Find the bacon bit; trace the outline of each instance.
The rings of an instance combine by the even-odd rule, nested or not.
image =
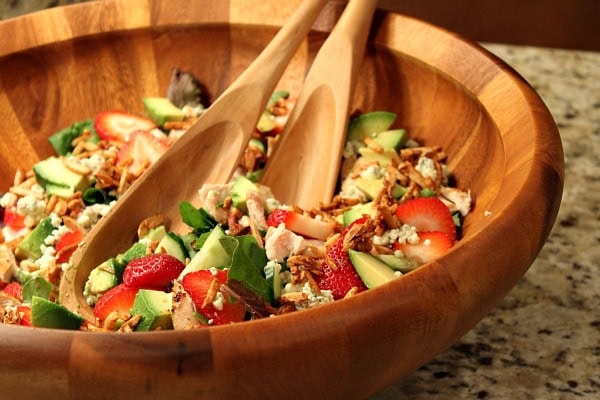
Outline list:
[[[65,167],[71,171],[75,173],[83,176],[87,176],[91,175],[93,171],[88,167],[72,160],[68,158],[62,157],[62,162]]]
[[[166,215],[162,214],[155,214],[155,215],[148,217],[141,222],[138,227],[137,232],[138,237],[141,238],[145,237],[151,230],[156,228],[162,225],[165,225],[167,221]]]
[[[288,293],[282,294],[278,299],[281,304],[297,303],[309,300],[306,294],[301,292],[293,292],[292,293]]]
[[[18,186],[23,182],[25,178],[25,174],[23,170],[24,169],[19,168],[15,173],[15,174],[13,182],[13,186]]]
[[[383,153],[384,149],[380,144],[376,142],[373,138],[369,137],[365,137],[364,141],[368,148],[369,148],[378,153]]]
[[[216,277],[213,277],[210,284],[206,295],[204,300],[202,304],[202,308],[205,308],[215,300],[216,296],[219,291],[221,285]]]

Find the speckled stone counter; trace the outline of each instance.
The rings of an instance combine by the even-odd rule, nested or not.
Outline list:
[[[600,399],[600,53],[521,47],[492,44],[485,46],[509,64],[530,82],[546,103],[557,123],[564,146],[566,170],[562,205],[554,228],[546,244],[528,272],[497,308],[456,344],[411,375],[375,396],[372,400],[403,399],[419,400],[440,399]]]
[[[557,122],[564,145],[566,172],[563,200],[556,224],[546,244],[526,275],[497,307],[469,333],[448,350],[403,380],[374,396],[371,400],[408,399],[414,400],[459,399],[600,399],[600,53],[595,53],[487,44],[487,48],[504,60],[525,77],[543,98]],[[78,0],[1,0],[0,5],[0,19],[47,7],[82,1]]]

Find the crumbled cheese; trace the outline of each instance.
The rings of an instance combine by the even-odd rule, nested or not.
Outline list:
[[[80,214],[77,219],[77,223],[81,228],[85,229],[89,229],[98,222],[99,219],[107,214],[117,201],[113,201],[108,204],[95,204],[85,207],[83,211]]]
[[[216,267],[211,267],[209,270],[212,276],[217,276],[219,271]]]
[[[27,195],[20,198],[17,202],[17,213],[21,215],[25,216],[24,223],[26,227],[32,227],[38,224],[46,215],[46,205],[44,199],[39,199],[32,195]]]
[[[297,310],[303,310],[308,309],[324,304],[330,303],[334,301],[334,300],[331,290],[322,290],[318,293],[314,292],[310,284],[307,281],[303,286],[301,291],[307,296],[307,300],[302,302],[296,303],[295,306]]]
[[[223,310],[224,302],[224,296],[221,292],[217,292],[215,298],[212,303],[213,307],[218,310],[220,311]]]
[[[346,142],[345,147],[342,154],[343,158],[349,158],[354,156],[358,154],[358,149],[362,147],[364,147],[364,143],[361,141],[354,140],[350,140]]]
[[[247,215],[243,215],[238,221],[239,224],[244,227],[249,227],[250,225],[250,219]]]
[[[6,192],[0,199],[0,207],[4,208],[8,208],[12,207],[16,204],[17,200],[17,196],[10,192]]]
[[[274,210],[278,208],[281,208],[281,205],[279,201],[273,197],[269,197],[265,199],[264,198],[265,212],[270,213]]]
[[[360,177],[370,179],[379,179],[383,177],[385,173],[385,169],[380,167],[377,165],[370,165],[362,171],[360,173]]]
[[[95,174],[98,173],[104,164],[105,164],[106,160],[103,156],[97,153],[93,153],[89,158],[84,157],[79,159],[74,157],[72,158],[84,166],[90,169],[94,175]]]
[[[423,177],[428,177],[435,181],[437,178],[437,171],[435,167],[435,163],[433,159],[427,157],[422,156],[418,160],[417,164],[415,168]]]
[[[418,235],[416,231],[416,227],[405,224],[400,227],[401,228],[395,229],[387,230],[380,236],[377,235],[373,236],[373,244],[377,245],[386,246],[391,244],[397,241],[402,244],[408,243],[413,244],[419,243],[419,239]]]
[[[190,106],[192,105],[184,105],[182,109],[183,113],[188,117],[197,117],[204,113],[205,109],[206,108],[202,105]]]
[[[487,217],[491,216],[492,214],[492,212],[488,210],[485,210],[484,212],[484,216]]]

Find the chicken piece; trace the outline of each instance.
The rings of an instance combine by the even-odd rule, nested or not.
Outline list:
[[[448,206],[451,211],[455,211],[457,210],[464,216],[468,214],[471,208],[472,202],[470,191],[466,191],[466,192],[456,188],[446,187],[440,187],[439,191],[442,197],[441,200]]]
[[[204,184],[199,191],[199,196],[200,206],[204,208],[216,221],[222,224],[227,224],[228,211],[219,206],[222,204],[227,197],[231,195],[231,184]]]
[[[190,296],[185,291],[180,283],[175,282],[173,289],[172,321],[175,330],[188,329],[196,328],[201,326],[200,321],[195,316],[195,306]]]
[[[0,245],[0,283],[10,283],[18,267],[17,262],[13,253],[9,247],[5,245]]]
[[[305,251],[316,247],[320,247],[324,245],[324,242],[316,240],[308,240],[300,236],[285,228],[285,224],[280,224],[277,228],[271,227],[268,228],[265,238],[265,248],[268,259],[280,262],[293,255],[301,254]]]
[[[253,221],[258,229],[263,230],[267,230],[267,225],[265,215],[265,207],[263,198],[256,192],[252,190],[247,192],[246,205],[248,210],[248,214],[249,218]]]

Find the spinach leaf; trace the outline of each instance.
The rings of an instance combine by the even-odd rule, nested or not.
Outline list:
[[[49,141],[56,152],[60,155],[65,155],[73,150],[72,141],[83,133],[86,129],[90,131],[95,135],[92,141],[96,142],[99,138],[95,134],[93,118],[77,122],[59,131],[50,136]]]
[[[212,230],[217,224],[217,223],[207,211],[202,208],[198,209],[194,207],[191,203],[187,202],[179,202],[179,208],[180,214],[184,223],[192,228],[195,232],[199,234]]]
[[[253,236],[248,235],[242,236],[227,236],[219,239],[220,243],[226,251],[232,255],[232,262],[228,272],[228,279],[242,282],[244,286],[251,290],[257,295],[261,297],[267,302],[272,302],[272,297],[268,283],[264,275],[264,267],[268,261],[265,250],[261,247]]]

